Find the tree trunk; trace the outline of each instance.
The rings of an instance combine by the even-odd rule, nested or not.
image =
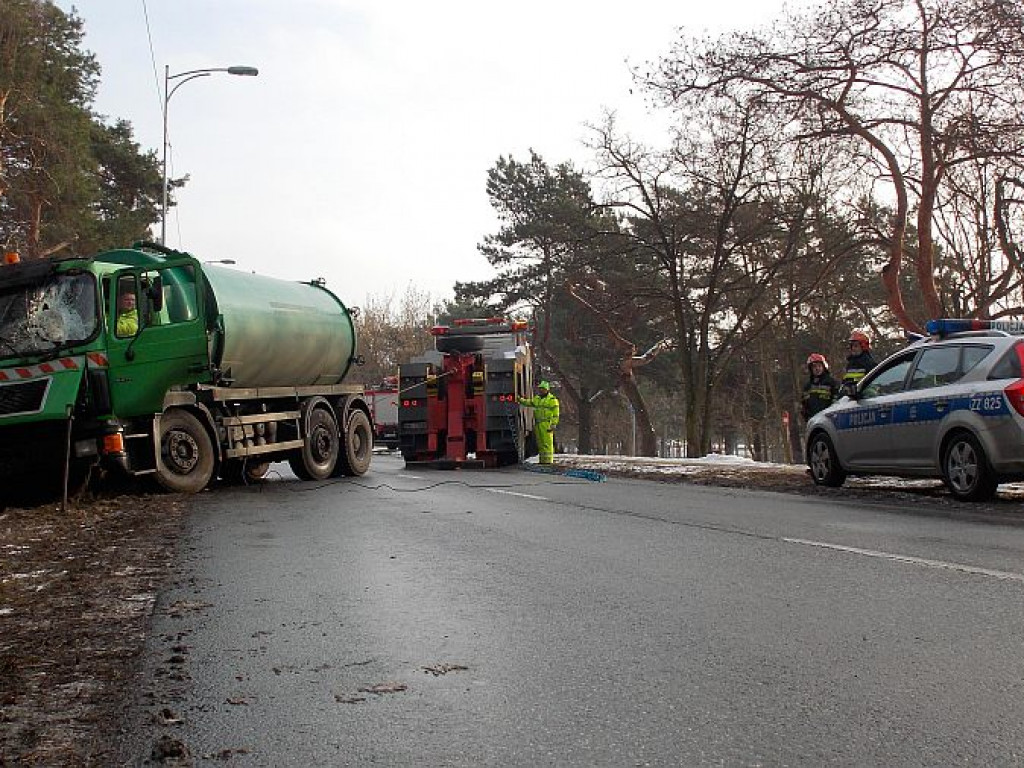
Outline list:
[[[702,439],[697,403],[693,393],[694,387],[688,384],[684,398],[686,421],[685,427],[686,443],[686,458],[698,458],[706,454],[701,451]]]
[[[621,387],[632,408],[632,415],[635,425],[635,443],[632,447],[635,455],[654,458],[657,454],[657,447],[656,434],[652,424],[643,398],[633,379],[629,377],[623,377],[621,381]]]
[[[906,330],[917,333],[923,333],[923,328],[910,317],[903,302],[899,279],[903,257],[909,211],[909,198],[907,182],[895,153],[877,136],[863,126],[843,105],[823,100],[827,104],[836,111],[854,133],[862,137],[882,156],[889,171],[897,201],[889,250],[889,260],[882,269],[882,282],[885,289],[889,306],[898,323]]]
[[[799,422],[796,418],[791,417],[788,430],[787,438],[790,444],[791,459],[792,463],[803,463],[805,462],[802,440],[802,435]]]
[[[593,407],[590,401],[591,393],[589,387],[581,386],[578,416],[578,425],[577,448],[579,455],[589,455],[593,453]]]
[[[27,233],[28,237],[26,246],[27,250],[27,258],[34,259],[38,257],[40,251],[41,231],[41,221],[44,202],[39,195],[33,197],[32,203],[30,227]]]
[[[914,262],[926,312],[932,318],[941,317],[943,313],[935,282],[934,269],[933,217],[938,185],[943,173],[936,156],[934,129],[934,119],[928,73],[928,60],[929,52],[927,22],[925,28],[921,30],[923,43],[920,55],[920,92],[919,135],[921,162],[921,191],[917,216],[918,236],[918,247]]]

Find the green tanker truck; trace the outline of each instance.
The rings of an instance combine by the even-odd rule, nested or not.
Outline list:
[[[199,492],[216,477],[243,482],[264,476],[271,462],[285,460],[302,480],[364,474],[369,467],[374,433],[362,387],[344,382],[356,359],[356,336],[351,313],[321,282],[288,282],[202,262],[190,255],[147,242],[90,257],[21,261],[9,254],[0,265],[0,503],[33,488],[58,489],[79,484],[97,464],[133,475],[152,475],[161,486],[175,492]]]

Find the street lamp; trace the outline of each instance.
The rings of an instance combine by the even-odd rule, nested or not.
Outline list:
[[[165,81],[163,111],[163,136],[161,228],[160,245],[166,245],[166,224],[168,205],[168,186],[167,163],[168,133],[168,106],[170,99],[177,90],[188,81],[220,72],[225,72],[231,75],[246,76],[258,76],[258,68],[238,65],[225,68],[209,68],[186,71],[170,75],[169,65],[165,65]],[[179,78],[183,78],[171,88],[170,82]]]

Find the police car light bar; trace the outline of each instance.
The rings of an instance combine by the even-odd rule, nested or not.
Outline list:
[[[989,320],[967,319],[935,319],[926,322],[926,330],[928,334],[941,336],[958,332],[984,330],[996,330],[1016,335],[1024,335],[1024,321],[1014,320]]]

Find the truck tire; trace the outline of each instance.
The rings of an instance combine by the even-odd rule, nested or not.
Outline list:
[[[288,461],[292,471],[302,480],[323,480],[330,477],[336,466],[339,454],[339,432],[337,423],[331,410],[325,403],[323,407],[317,406],[312,408],[308,416],[306,431],[303,437],[303,448],[289,456]]]
[[[337,464],[332,474],[334,476],[362,476],[368,471],[372,457],[373,433],[369,418],[362,410],[354,409],[349,415],[341,442]]]
[[[270,467],[270,462],[256,460],[228,459],[221,464],[220,476],[224,481],[234,484],[249,484],[258,482],[268,475]]]
[[[180,409],[165,412],[160,420],[159,453],[156,459],[155,477],[160,486],[170,491],[182,493],[196,493],[204,489],[212,479],[215,465],[213,443],[202,423],[191,413]]]
[[[483,350],[485,346],[485,340],[483,336],[475,335],[465,335],[461,336],[437,336],[435,339],[435,347],[438,352],[445,353],[453,352],[462,353],[478,352]]]

